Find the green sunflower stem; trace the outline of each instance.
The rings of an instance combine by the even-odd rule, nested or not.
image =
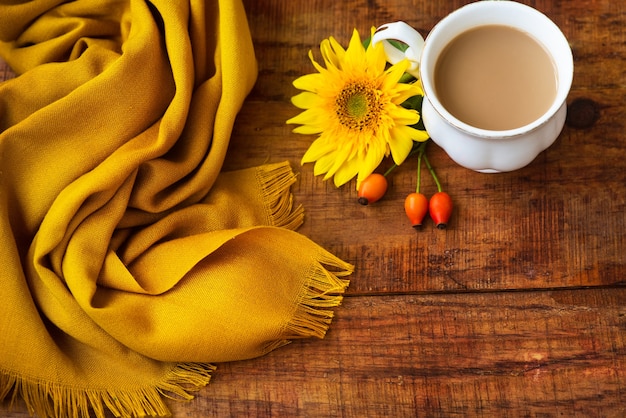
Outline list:
[[[386,177],[396,168],[398,167],[398,165],[394,163],[383,175]]]
[[[407,156],[407,158],[418,153],[417,176],[416,193],[420,193],[421,179],[421,163],[423,159],[432,177],[436,184],[438,192],[441,192],[443,189],[434,169],[431,165],[425,152],[429,140],[427,140],[418,144],[414,144],[413,148]],[[398,165],[394,163],[383,175],[387,177]]]
[[[438,192],[442,192],[442,187],[437,176],[428,159],[426,155],[424,155],[424,161],[437,186]]]
[[[429,139],[426,139],[428,140],[418,143],[414,143],[413,147],[410,152],[407,156],[407,158],[414,155],[418,153],[423,153]],[[399,166],[395,163],[382,175],[387,176],[396,168]]]
[[[424,157],[425,149],[425,142],[423,145],[419,147],[418,161],[417,166],[417,176],[416,193],[420,193],[421,179],[421,166],[422,158]]]

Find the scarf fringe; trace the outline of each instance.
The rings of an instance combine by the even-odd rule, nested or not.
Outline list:
[[[291,168],[289,162],[285,161],[280,163],[270,164],[259,167],[257,171],[257,178],[266,201],[266,208],[269,218],[269,225],[295,230],[303,223],[304,217],[304,210],[302,205],[298,205],[294,210],[293,205],[293,197],[289,188],[296,182],[296,177]]]
[[[287,339],[315,337],[323,339],[334,316],[334,312],[330,309],[339,306],[343,299],[343,294],[349,285],[349,280],[340,278],[351,274],[355,267],[341,260],[328,252],[322,250],[308,275],[309,280],[298,300],[296,311],[292,319],[286,326],[286,330],[289,335]],[[327,267],[333,267],[333,272]]]
[[[327,251],[321,249],[308,275],[308,281],[299,297],[296,310],[291,320],[287,323],[285,331],[287,335],[284,339],[273,342],[266,348],[270,351],[289,343],[291,339],[314,337],[323,338],[327,331],[333,318],[334,314],[330,308],[339,306],[343,299],[343,294],[349,285],[349,281],[341,278],[350,275],[354,270],[354,266],[343,261]],[[293,197],[289,188],[296,182],[296,177],[291,168],[289,162],[284,162],[261,166],[257,172],[257,178],[265,196],[271,225],[288,229],[295,230],[302,224],[304,217],[304,211],[301,205],[293,209]]]
[[[189,400],[194,398],[190,393],[207,385],[215,366],[204,363],[182,363],[176,365],[167,375],[164,380],[154,387],[144,388],[133,391],[92,390],[84,389],[20,377],[12,372],[0,371],[0,402],[9,397],[11,409],[19,396],[23,399],[30,415],[36,415],[42,418],[54,417],[87,418],[93,415],[98,418],[105,418],[105,406],[115,417],[162,416],[171,416],[170,412],[162,398]]]

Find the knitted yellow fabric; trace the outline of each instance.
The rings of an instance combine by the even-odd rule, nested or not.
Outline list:
[[[189,390],[208,383],[214,363],[260,356],[294,338],[324,335],[353,268],[294,231],[302,221],[302,208],[293,206],[289,189],[295,178],[287,162],[225,173],[221,171],[235,117],[256,79],[256,63],[243,6],[238,0],[193,1],[89,0],[74,1],[38,0],[21,3],[0,0],[0,54],[20,76],[0,84],[0,401],[22,397],[32,412],[42,416],[81,416],[90,410],[101,418],[107,409],[120,416],[168,414],[162,396],[190,399]]]

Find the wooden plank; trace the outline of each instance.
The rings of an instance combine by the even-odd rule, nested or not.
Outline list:
[[[324,341],[312,340],[296,341],[261,358],[219,365],[211,383],[199,392],[193,403],[169,402],[175,416],[231,417],[252,416],[351,417],[468,416],[539,416],[622,417],[626,412],[626,390],[623,383],[626,366],[626,288],[554,291],[421,295],[392,295],[347,297]],[[28,416],[22,408],[9,413],[5,403],[0,414],[14,418]]]
[[[396,417],[421,416],[536,416],[622,416],[626,411],[626,395],[624,391],[626,294],[624,289],[512,293],[348,297],[324,343],[313,341],[296,342],[261,359],[220,365],[213,381],[189,409],[207,416],[310,416],[341,417],[390,416]]]

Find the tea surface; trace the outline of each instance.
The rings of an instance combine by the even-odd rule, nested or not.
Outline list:
[[[550,55],[543,46],[530,35],[512,27],[500,25],[489,25],[467,31],[454,38],[446,47],[436,63],[434,81],[437,94],[442,105],[453,115],[460,120],[475,127],[490,130],[504,130],[513,129],[529,124],[545,113],[554,101],[557,89],[557,77],[554,63]]]

